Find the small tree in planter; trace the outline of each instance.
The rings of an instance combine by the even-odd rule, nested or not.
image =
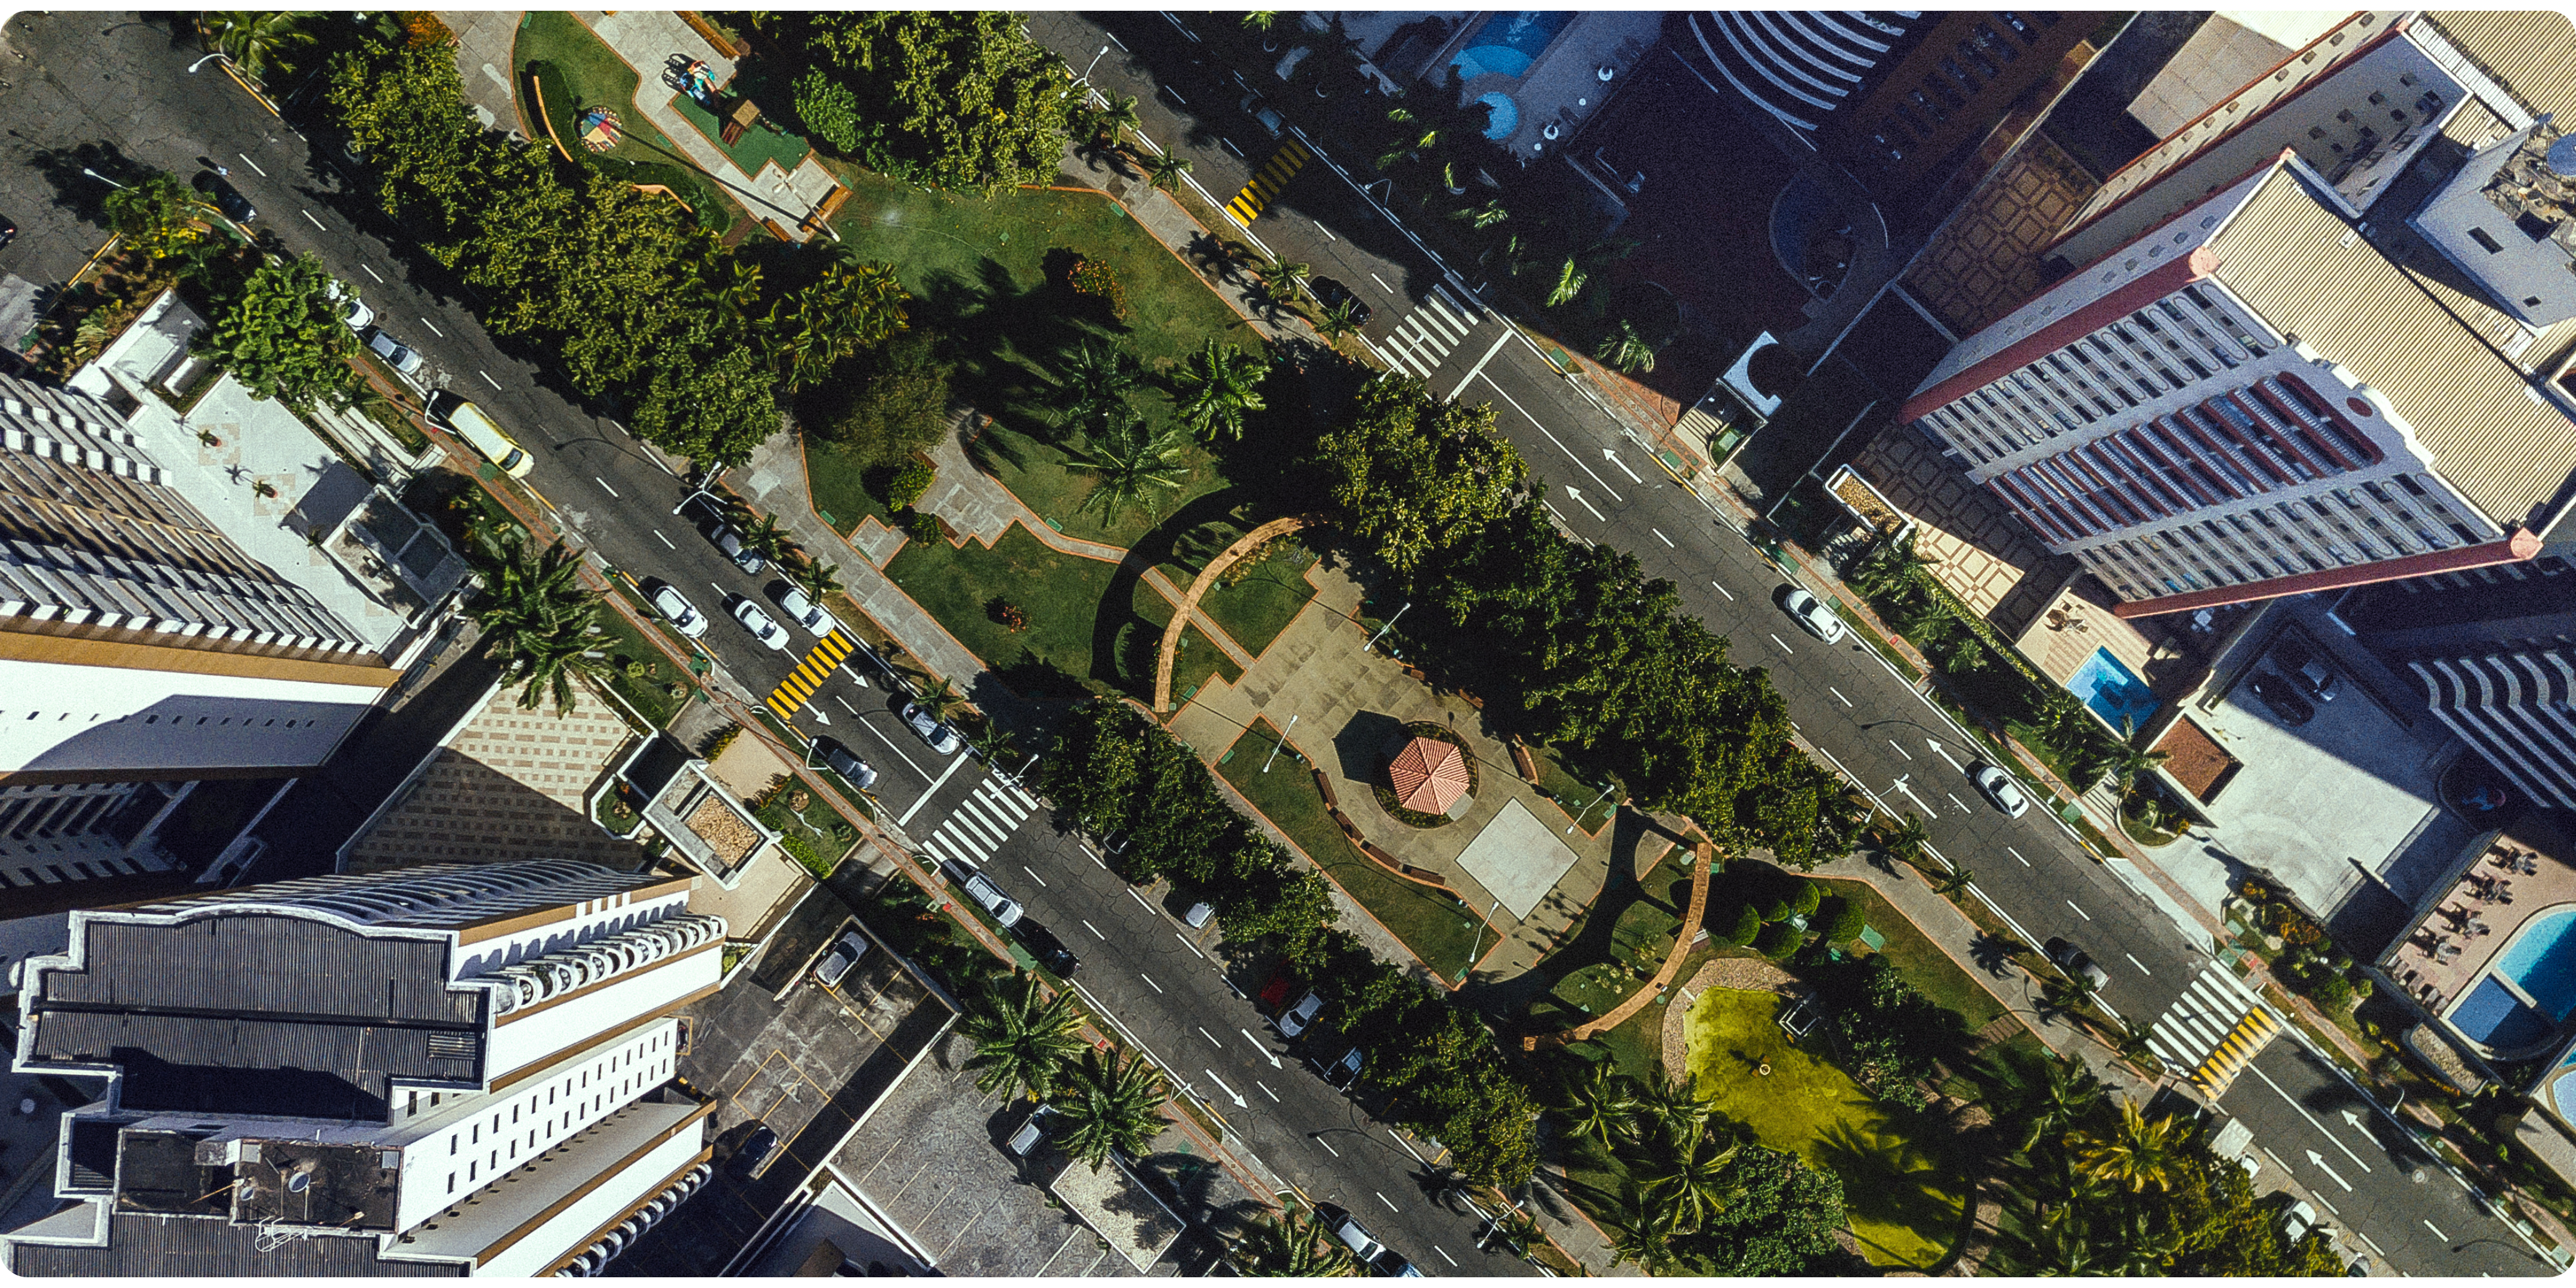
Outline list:
[[[1111,268],[1103,262],[1085,257],[1077,259],[1067,273],[1067,284],[1077,296],[1099,301],[1112,320],[1124,322],[1128,312],[1123,286]]]
[[[935,480],[935,471],[930,465],[916,458],[907,460],[887,481],[883,498],[890,508],[897,510],[909,510],[917,504]]]

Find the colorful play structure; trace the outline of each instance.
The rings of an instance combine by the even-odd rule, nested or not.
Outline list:
[[[622,123],[616,113],[606,107],[595,107],[584,110],[579,116],[577,128],[580,139],[586,148],[594,153],[605,152],[615,147],[622,137]]]

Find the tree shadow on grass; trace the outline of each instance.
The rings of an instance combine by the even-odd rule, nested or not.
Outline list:
[[[1958,1231],[1949,1204],[1958,1196],[1935,1187],[1961,1185],[1958,1169],[1941,1156],[1894,1132],[1873,1140],[1852,1117],[1837,1117],[1822,1128],[1813,1145],[1817,1168],[1845,1180],[1845,1207],[1856,1225],[1862,1219],[1909,1229],[1942,1253],[1952,1246]],[[1920,1269],[1939,1256],[1925,1258],[1919,1252],[1874,1245],[1855,1228],[1858,1241]],[[1901,1120],[1890,1120],[1888,1127],[1901,1130]]]
[[[1541,1012],[1537,1005],[1584,965],[1616,961],[1614,950],[1621,915],[1640,902],[1663,906],[1649,889],[1638,882],[1630,862],[1613,861],[1602,889],[1586,904],[1581,894],[1561,886],[1545,895],[1533,917],[1552,911],[1561,915],[1581,908],[1581,920],[1573,936],[1559,943],[1529,971],[1501,980],[1472,979],[1456,992],[1461,1001],[1491,1017],[1501,1029],[1515,1033],[1549,1032],[1579,1021]],[[1660,831],[1649,818],[1624,808],[1614,817],[1611,854],[1630,855],[1649,831]]]

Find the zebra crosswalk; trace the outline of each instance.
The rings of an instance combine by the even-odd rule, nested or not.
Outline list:
[[[988,775],[921,844],[941,864],[958,863],[977,868],[1007,839],[1037,806],[1037,800],[1023,789],[1005,783],[998,775]]]
[[[791,720],[855,648],[855,641],[838,629],[822,638],[800,663],[796,670],[767,697],[765,705],[782,720]]]
[[[2281,1021],[2266,1004],[2223,965],[2213,963],[2204,969],[2149,1029],[2148,1045],[2162,1061],[2185,1072],[2211,1101],[2223,1094],[2233,1079],[2282,1028]]]
[[[1374,348],[1405,373],[1428,379],[1453,349],[1463,342],[1483,316],[1482,310],[1459,300],[1442,286],[1434,284],[1431,298],[1400,321],[1385,339],[1370,342]]]

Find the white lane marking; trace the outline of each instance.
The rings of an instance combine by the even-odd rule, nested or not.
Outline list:
[[[1959,798],[1953,793],[1945,792],[1945,796],[1952,801],[1954,805],[1963,812],[1969,811],[1969,807]]]
[[[1785,654],[1794,655],[1794,651],[1774,633],[1766,633]]]
[[[952,758],[946,768],[931,782],[922,795],[904,813],[897,821],[897,828],[905,826],[918,811],[929,802],[938,790],[970,758],[960,755]],[[925,771],[921,771],[918,765],[913,765],[917,772],[923,772],[925,778],[930,776]],[[907,764],[913,763],[906,756]]]
[[[1650,531],[1666,544],[1668,548],[1677,548],[1672,540],[1666,535],[1661,533],[1659,529],[1650,527]]]
[[[1486,383],[1499,395],[1572,460],[1610,495],[1613,500],[1624,504],[1624,500],[1609,483],[1590,468],[1583,459],[1569,448],[1504,390],[1489,376],[1485,376]]]
[[[1838,689],[1828,684],[1829,691],[1848,708],[1855,706],[1846,696],[1841,694]]]
[[[1233,144],[1230,139],[1220,135],[1220,143],[1240,158],[1248,159],[1239,147]]]
[[[1050,884],[1025,864],[1022,864],[1023,870],[1043,888],[1051,888]]]
[[[1320,220],[1310,220],[1312,223],[1332,241],[1339,241],[1338,237],[1332,233],[1330,229],[1322,224]]]
[[[1191,950],[1192,954],[1206,960],[1205,954],[1186,938],[1176,931],[1175,938],[1180,940],[1187,949]]]
[[[2131,954],[2124,952],[2124,956],[2144,975],[2152,977],[2152,971]]]
[[[902,747],[872,725],[862,721],[859,727],[867,729],[882,742],[919,775],[923,780],[928,781],[932,776],[911,759]]]
[[[1161,87],[1164,93],[1168,94],[1177,102],[1186,107],[1188,101],[1174,91],[1167,84]]]
[[[318,229],[327,231],[327,227],[307,210],[299,208],[299,212]]]
[[[1106,865],[1097,854],[1092,852],[1085,846],[1085,854],[1092,859],[1096,866],[1101,866],[1105,872],[1107,870]]]
[[[2089,922],[2093,920],[2088,914],[2071,900],[2066,900],[2068,906],[2076,911],[2085,921]]]
[[[1606,517],[1575,489],[1567,487],[1567,494],[1575,500],[1598,520],[1607,523]]]
[[[861,714],[857,708],[848,702],[846,698],[835,693],[834,700],[844,706],[845,710],[855,717]],[[846,668],[842,668],[846,674]]]
[[[1197,1029],[1214,1046],[1221,1050],[1223,1049],[1221,1042],[1201,1026]]]
[[[427,326],[438,336],[443,339],[445,333],[436,324],[424,316],[421,320]]]
[[[1098,938],[1105,940],[1106,936],[1085,919],[1078,919],[1085,927]]]
[[[730,594],[723,586],[710,580],[709,584],[717,591],[720,596],[729,596]]]
[[[1390,1212],[1400,1213],[1401,1209],[1399,1208],[1384,1196],[1382,1192],[1373,1191],[1372,1192],[1384,1204],[1389,1208]]]
[[[237,152],[237,156],[244,160],[245,164],[249,166],[263,177],[270,177],[267,172],[245,154]]]
[[[504,388],[495,380],[486,373],[478,369],[476,373],[496,390]]]
[[[1165,992],[1151,977],[1140,972],[1140,977],[1151,986],[1152,986],[1159,995]]]
[[[2426,1218],[2421,1222],[2440,1239],[2444,1242],[2448,1243],[2448,1236]]]
[[[676,546],[663,534],[656,530],[652,530],[654,535],[665,544],[666,548],[676,550]]]
[[[1460,1265],[1436,1243],[1434,1249],[1444,1260],[1454,1268],[1456,1268]]]
[[[2013,847],[2008,845],[2004,848],[2025,867],[2031,867],[2030,862]]]
[[[372,267],[362,263],[361,267],[370,277],[375,279],[380,284],[386,284],[384,279],[373,270]]]
[[[1465,386],[1476,378],[1495,354],[1507,343],[1514,333],[1506,329],[1488,349],[1453,390],[1450,396],[1453,401],[1464,390]]]
[[[1275,1103],[1281,1103],[1278,1096],[1256,1077],[1254,1085]]]
[[[1435,282],[1431,288],[1433,295],[1449,307],[1452,312],[1472,327],[1481,311],[1463,303],[1449,292],[1444,285]]]
[[[1340,1158],[1338,1151],[1333,1149],[1321,1136],[1317,1135],[1310,1138],[1315,1143],[1324,1149],[1335,1158]]]
[[[1734,602],[1735,598],[1722,584],[1712,581],[1712,586],[1720,590],[1721,594],[1725,596],[1729,602]]]
[[[2304,1108],[2299,1102],[2291,1097],[2256,1066],[2250,1063],[2244,1067],[2258,1076],[2315,1128],[2366,1173],[2373,1171],[2364,1161]]]
[[[1571,523],[1552,503],[1542,501],[1545,508],[1561,523]]]
[[[2383,1250],[2364,1233],[2357,1231],[2353,1232],[2371,1249],[2373,1253],[2385,1258],[2386,1255]]]
[[[613,498],[622,499],[615,489],[598,476],[594,476],[594,481]]]
[[[1123,52],[1128,52],[1128,47],[1111,32],[1104,31],[1103,34],[1116,45]],[[1184,30],[1186,35],[1186,28]]]
[[[1136,902],[1150,914],[1155,911],[1152,905],[1146,901],[1131,887],[1126,890]]]
[[[1888,739],[1891,746],[1898,751],[1901,756],[1910,761],[1913,759],[1905,750],[1902,745],[1892,739]]]
[[[1395,289],[1372,271],[1368,275],[1383,289],[1390,294],[1395,294]]]

